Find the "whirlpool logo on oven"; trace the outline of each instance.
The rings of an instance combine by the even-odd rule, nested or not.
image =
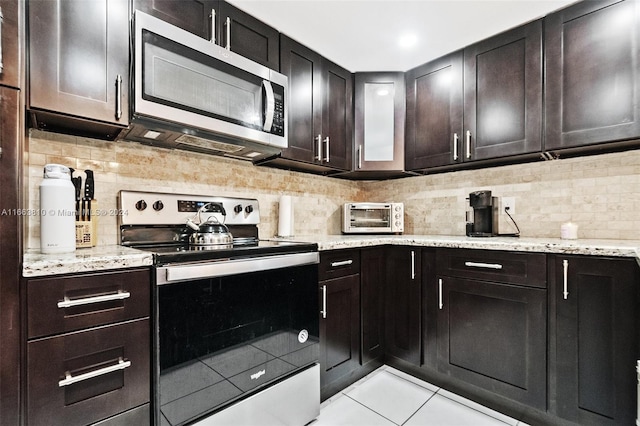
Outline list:
[[[255,373],[250,375],[251,380],[256,380],[258,379],[266,373],[266,370],[263,369]]]

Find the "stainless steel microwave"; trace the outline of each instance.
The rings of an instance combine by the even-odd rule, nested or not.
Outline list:
[[[134,27],[134,52],[132,124],[123,138],[153,145],[212,153],[253,160],[276,154],[287,147],[287,121],[288,81],[286,76],[141,11],[136,11]]]
[[[347,234],[352,233],[368,233],[372,234],[393,233],[400,233],[404,232],[404,207],[403,203],[346,203],[343,207],[343,211],[342,232]]]

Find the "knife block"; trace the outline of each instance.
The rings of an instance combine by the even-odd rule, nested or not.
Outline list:
[[[76,248],[87,248],[96,246],[97,240],[97,221],[98,203],[94,198],[91,202],[90,220],[82,220],[76,221]]]

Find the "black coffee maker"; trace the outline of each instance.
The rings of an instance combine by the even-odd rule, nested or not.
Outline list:
[[[491,191],[486,190],[469,193],[469,203],[472,210],[467,212],[466,235],[472,237],[489,237],[498,235],[499,205],[497,196],[492,198]]]

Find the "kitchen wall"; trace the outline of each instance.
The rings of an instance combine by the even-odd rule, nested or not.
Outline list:
[[[220,195],[257,198],[260,204],[261,220],[259,232],[262,238],[274,236],[277,232],[278,200],[281,195],[292,195],[294,204],[294,230],[297,235],[314,235],[335,234],[340,232],[340,208],[343,202],[364,200],[362,184],[320,176],[254,166],[244,161],[151,147],[125,141],[111,142],[31,130],[25,155],[28,191],[28,208],[33,211],[39,209],[39,185],[42,180],[43,166],[48,163],[63,164],[81,171],[88,169],[94,170],[96,183],[96,198],[100,208],[106,215],[99,218],[98,227],[98,245],[118,244],[117,216],[110,211],[117,208],[117,195],[120,190],[127,190],[177,192],[188,194]],[[27,248],[39,248],[39,216],[28,216]]]
[[[515,217],[523,237],[558,237],[561,223],[571,220],[579,224],[579,238],[640,239],[640,170],[640,150],[593,156],[447,173],[378,182],[357,182],[261,167],[242,161],[179,151],[170,151],[129,142],[109,142],[31,130],[25,157],[28,189],[28,209],[37,210],[42,168],[46,163],[61,163],[81,171],[88,168],[94,170],[96,179],[96,196],[100,209],[106,213],[99,221],[99,245],[118,244],[117,217],[109,212],[117,207],[118,190],[176,191],[189,194],[210,194],[258,198],[261,208],[260,236],[269,237],[277,234],[277,205],[279,196],[285,194],[295,197],[295,235],[328,235],[340,233],[341,204],[350,201],[402,201],[406,203],[406,234],[464,235],[464,216],[469,192],[488,188],[497,196],[515,197]],[[27,248],[39,248],[39,218],[35,215],[28,218]],[[500,232],[513,232],[514,228],[502,217]]]
[[[579,225],[578,237],[582,239],[640,239],[640,216],[637,212],[640,208],[640,149],[626,152],[497,167],[479,170],[461,171],[406,179],[396,182],[392,181],[371,183],[365,187],[366,192],[378,200],[397,199],[405,202],[407,233],[424,234],[464,235],[465,208],[469,205],[466,199],[471,191],[492,189],[492,195],[500,197],[515,197],[515,218],[523,237],[559,237],[561,224],[570,220]],[[500,219],[500,233],[511,233],[516,231],[503,213]]]

